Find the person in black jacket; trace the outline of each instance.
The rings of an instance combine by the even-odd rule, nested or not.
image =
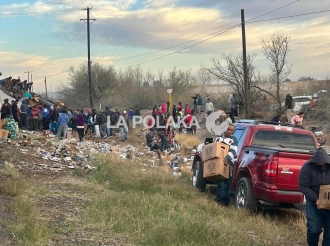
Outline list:
[[[319,237],[323,229],[324,229],[322,246],[326,246],[330,245],[330,210],[323,209],[320,205],[319,200],[319,191],[321,185],[330,185],[330,158],[326,151],[322,148],[318,148],[315,152],[312,158],[303,165],[300,172],[299,177],[299,183],[300,191],[305,195],[306,201],[306,208],[307,230],[307,242],[309,246],[317,246],[319,241]]]

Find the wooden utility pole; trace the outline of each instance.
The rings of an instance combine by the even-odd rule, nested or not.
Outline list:
[[[44,81],[45,83],[45,89],[46,99],[48,99],[47,89],[46,78],[46,76]]]
[[[29,82],[30,78],[30,73],[34,72],[32,71],[26,71],[28,72],[23,72],[28,74],[28,78],[27,82]],[[32,75],[31,73],[31,77],[32,79]]]
[[[87,22],[87,41],[88,59],[88,77],[89,85],[90,103],[90,107],[93,108],[93,102],[92,89],[91,72],[91,68],[90,51],[90,20],[94,21],[97,19],[90,19],[90,9],[92,9],[92,7],[90,8],[88,7],[85,9],[82,10],[87,10],[87,19],[79,19]]]
[[[245,24],[244,9],[241,9],[241,19],[242,37],[243,55],[243,62],[244,78],[244,82],[245,100],[245,117],[248,119],[250,116],[249,110],[250,106],[249,93],[250,89],[249,86],[247,65],[246,50],[246,43],[245,28]]]

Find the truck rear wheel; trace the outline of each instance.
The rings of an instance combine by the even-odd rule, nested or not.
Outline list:
[[[237,185],[236,192],[236,207],[240,209],[242,208],[246,208],[253,212],[256,212],[258,207],[258,200],[254,197],[252,187],[251,181],[248,177],[244,177],[239,180],[239,181]]]
[[[202,162],[200,161],[196,161],[196,162],[193,169],[192,182],[192,186],[201,191],[204,192],[206,188],[206,181],[203,177],[203,173]]]

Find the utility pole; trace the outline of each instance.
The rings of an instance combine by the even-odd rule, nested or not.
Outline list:
[[[33,82],[32,78],[32,74],[33,70],[31,73],[31,78],[30,82]],[[31,86],[31,90],[33,93],[33,83]]]
[[[82,10],[87,10],[87,19],[81,19],[79,20],[87,21],[87,41],[88,59],[88,78],[89,84],[90,102],[90,107],[93,108],[93,102],[92,89],[91,72],[91,68],[90,51],[90,20],[94,21],[97,19],[90,19],[90,9],[92,9],[92,7],[90,8],[88,7],[85,9]]]
[[[46,78],[46,76],[44,81],[45,83],[45,87],[46,99],[48,99],[47,89]]]
[[[30,77],[30,73],[34,72],[32,71],[28,71],[23,73],[27,73],[28,74],[28,78],[27,82],[29,82]],[[32,74],[31,75],[32,77]]]
[[[245,117],[248,119],[250,116],[249,109],[250,105],[249,98],[249,93],[250,89],[249,86],[248,77],[246,51],[246,43],[245,28],[245,24],[244,9],[241,9],[241,19],[242,37],[243,55],[243,62],[244,78],[244,82],[245,100]]]

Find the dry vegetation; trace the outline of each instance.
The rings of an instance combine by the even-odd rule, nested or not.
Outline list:
[[[29,173],[16,171],[15,165],[9,164],[0,166],[1,215],[0,224],[2,229],[0,245],[280,245],[304,245],[305,239],[305,221],[303,213],[293,210],[277,210],[256,214],[251,214],[244,210],[238,210],[233,206],[226,208],[219,207],[213,202],[214,190],[213,186],[205,193],[201,193],[191,187],[190,174],[184,174],[179,178],[172,177],[172,172],[167,166],[159,167],[143,167],[141,163],[147,163],[147,158],[137,162],[119,159],[116,155],[99,155],[97,161],[97,169],[87,174],[78,170],[71,173],[53,176],[38,175],[34,170]],[[183,146],[191,146],[200,142],[195,136],[177,135],[178,139]],[[1,148],[1,156],[13,161],[18,157],[13,150]]]

